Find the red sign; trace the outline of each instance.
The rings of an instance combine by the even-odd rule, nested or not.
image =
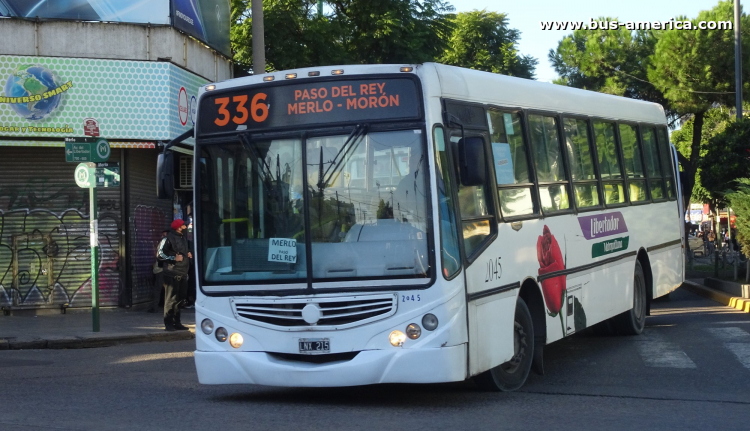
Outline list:
[[[185,88],[181,87],[179,92],[178,99],[178,111],[180,123],[185,126],[188,120],[189,115],[189,106],[188,97]]]
[[[84,134],[87,136],[97,137],[100,136],[100,132],[99,125],[97,120],[93,118],[84,118]]]

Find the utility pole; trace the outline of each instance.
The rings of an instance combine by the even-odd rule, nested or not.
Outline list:
[[[318,0],[317,4],[317,8],[318,18],[323,18],[323,0]]]
[[[252,41],[253,63],[253,75],[259,75],[265,73],[265,52],[263,14],[263,4],[262,0],[252,0],[251,4],[252,20]]]
[[[741,37],[741,31],[740,27],[741,23],[741,9],[740,0],[735,0],[734,5],[734,25],[735,47],[735,78],[736,82],[735,86],[736,92],[736,114],[738,120],[742,118],[742,60]]]

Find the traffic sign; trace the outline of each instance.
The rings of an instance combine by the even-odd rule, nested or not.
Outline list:
[[[76,168],[74,176],[77,185],[82,188],[95,188],[95,182],[93,181],[95,177],[95,164],[91,162],[86,162],[84,163],[80,163]]]
[[[105,162],[109,159],[111,152],[110,146],[106,139],[100,138],[66,138],[65,143],[66,162]]]
[[[119,163],[97,163],[95,171],[96,183],[95,188],[117,187],[120,183],[120,168]]]

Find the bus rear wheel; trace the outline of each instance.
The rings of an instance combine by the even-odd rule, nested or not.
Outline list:
[[[531,314],[523,299],[518,298],[514,321],[514,355],[510,360],[474,377],[474,381],[481,389],[491,391],[513,391],[522,387],[529,374],[533,360],[534,352],[534,329]]]
[[[641,334],[645,326],[647,308],[646,279],[640,262],[636,261],[634,276],[634,291],[633,308],[617,316],[613,319],[613,323],[619,333],[623,335],[637,335]]]

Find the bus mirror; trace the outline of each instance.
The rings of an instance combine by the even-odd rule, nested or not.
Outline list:
[[[459,158],[460,164],[459,168],[461,184],[465,186],[478,186],[484,184],[486,177],[485,155],[483,138],[479,137],[467,137],[459,141]]]
[[[156,175],[157,181],[157,198],[162,199],[172,199],[174,195],[174,152],[168,150],[158,155],[157,162],[157,171]]]

